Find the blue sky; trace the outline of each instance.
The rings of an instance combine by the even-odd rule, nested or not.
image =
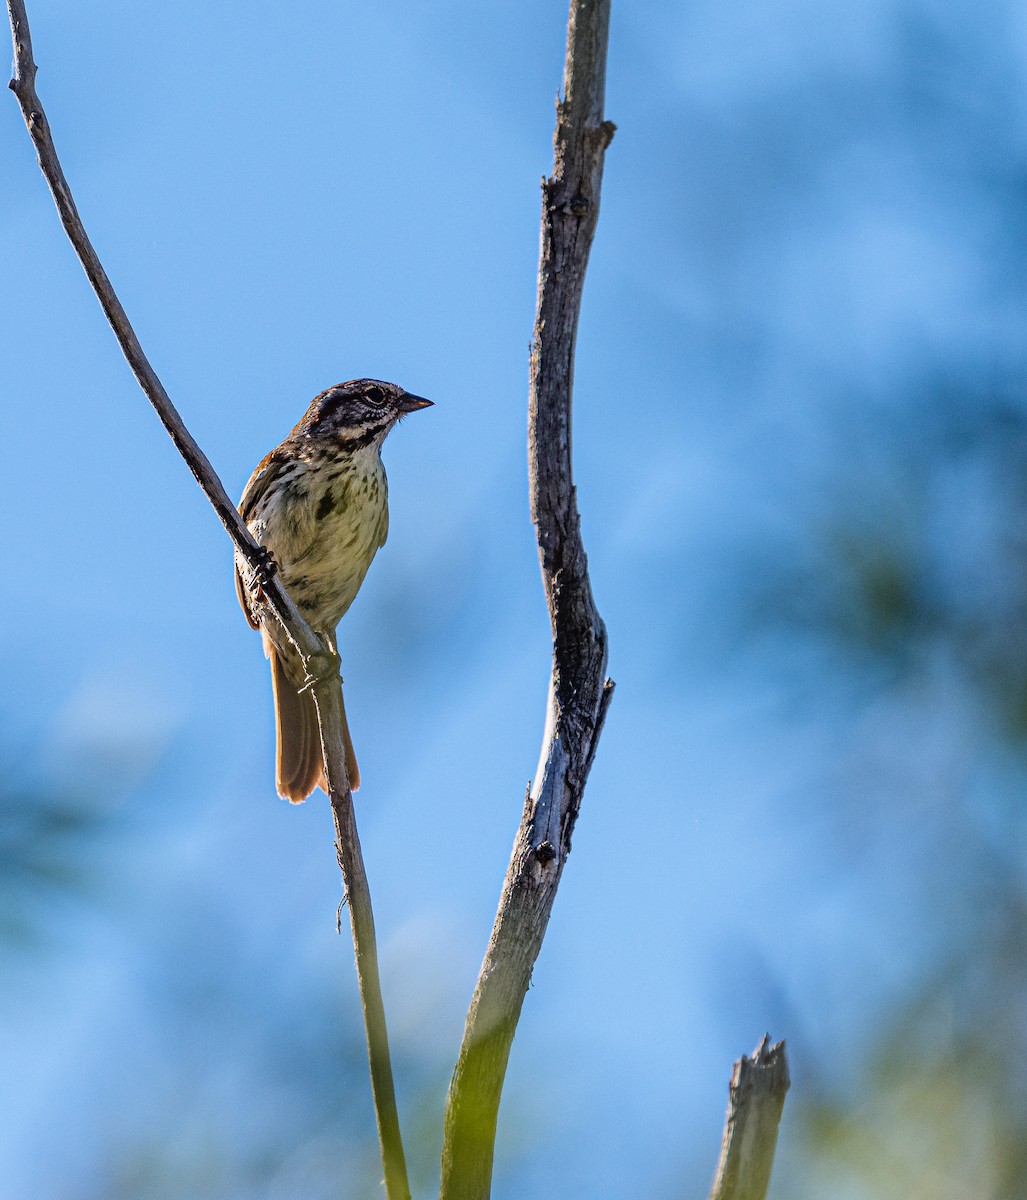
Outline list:
[[[703,1186],[714,1165],[730,1064],[766,1031],[790,1038],[799,1080],[820,1070],[843,1032],[870,1026],[930,954],[934,930],[909,879],[932,848],[914,808],[896,817],[899,841],[877,841],[873,818],[834,801],[868,778],[871,814],[979,748],[963,694],[933,676],[929,704],[777,619],[816,589],[826,508],[838,496],[890,495],[889,429],[916,442],[922,379],[1017,373],[1024,312],[1015,212],[1024,110],[1023,14],[1012,4],[619,4],[614,10],[606,109],[619,128],[610,152],[578,346],[573,447],[585,537],[618,689],[512,1059],[496,1194],[605,1198]],[[527,357],[534,307],[540,177],[548,171],[566,15],[563,5],[302,5],[75,6],[38,0],[30,5],[41,96],[86,226],[158,373],[232,495],[323,387],[359,375],[393,379],[437,403],[388,440],[392,533],[340,632],[349,712],[365,782],[357,804],[383,948],[387,1008],[414,1058],[451,1063],[542,732],[549,633],[528,510],[525,457]],[[233,598],[230,544],[129,374],[59,226],[12,97],[0,108],[3,404],[6,635],[0,643],[7,756],[52,787],[94,784],[116,833],[90,897],[52,911],[54,948],[18,965],[3,992],[1,1123],[14,1195],[100,1195],[113,1147],[199,1077],[175,1075],[176,1052],[190,1056],[188,1024],[166,1044],[167,979],[188,978],[200,991],[237,959],[285,1013],[291,977],[354,992],[348,947],[333,932],[338,885],[323,802],[292,809],[274,797],[270,687],[259,645]],[[993,514],[973,478],[953,476],[930,503],[955,569],[988,542]],[[192,1044],[237,1020],[228,1000]]]

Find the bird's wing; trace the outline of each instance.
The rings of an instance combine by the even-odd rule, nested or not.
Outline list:
[[[266,493],[267,489],[279,478],[282,471],[287,465],[295,462],[295,457],[283,451],[281,445],[268,454],[258,465],[248,480],[237,509],[247,524],[252,519],[255,508]]]
[[[236,590],[240,605],[250,626],[255,629],[259,628],[259,624],[251,610],[247,591],[242,579],[238,564],[236,562],[235,571],[235,582]]]
[[[267,455],[260,463],[249,478],[238,506],[238,511],[248,526],[255,510],[269,487],[279,476],[285,464],[292,460],[278,447]],[[261,625],[251,610],[246,587],[244,583],[237,562],[235,570],[235,582],[238,599],[249,624],[256,630]]]

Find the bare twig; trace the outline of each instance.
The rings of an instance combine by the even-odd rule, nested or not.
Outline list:
[[[498,1109],[512,1038],[546,929],[613,686],[605,676],[608,637],[591,592],[572,477],[570,435],[574,347],[585,272],[598,216],[603,157],[615,128],[603,115],[610,0],[571,0],[563,97],[557,104],[554,174],[544,182],[538,303],[531,360],[529,459],[532,512],[538,539],[542,576],[553,631],[553,657],[545,732],[538,773],[527,796],[492,933],[472,999],[447,1104],[442,1165],[441,1200],[483,1200],[489,1195]]]
[[[769,1184],[775,1153],[779,1125],[790,1081],[784,1041],[771,1045],[766,1034],[751,1056],[744,1056],[736,1062],[730,1086],[729,1099],[720,1157],[715,1180],[708,1200],[764,1200]]]
[[[313,685],[336,834],[336,849],[348,900],[388,1200],[408,1200],[410,1194],[401,1142],[379,978],[371,901],[356,828],[341,735],[341,688],[337,659],[303,619],[279,579],[264,576],[254,603],[275,642],[285,638],[297,648]],[[45,113],[35,88],[36,69],[24,0],[7,0],[14,50],[14,74],[9,86],[17,98],[38,157],[39,166],[54,198],[60,219],[137,380],[252,572],[259,573],[265,559],[209,462],[185,426],[148,359],[86,233],[56,153]]]

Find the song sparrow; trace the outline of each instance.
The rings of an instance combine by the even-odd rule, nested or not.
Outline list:
[[[238,508],[253,536],[270,552],[284,585],[309,624],[335,647],[335,627],[352,603],[378,548],[385,544],[388,531],[387,480],[380,454],[384,438],[402,416],[433,404],[391,383],[361,378],[332,387],[318,395],[288,437],[261,461],[247,484]],[[325,786],[315,707],[298,654],[280,653],[264,632],[262,641],[271,665],[276,722],[276,781],[279,794],[293,802],[303,801],[317,786]],[[359,772],[344,712],[342,718],[348,780],[353,791],[360,785]],[[258,626],[237,560],[236,585],[240,602],[251,626]]]

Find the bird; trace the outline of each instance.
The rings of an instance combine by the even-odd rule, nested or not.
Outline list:
[[[385,544],[389,529],[388,488],[381,452],[384,439],[402,417],[434,404],[393,383],[363,378],[341,383],[318,394],[290,434],[257,465],[243,492],[238,511],[308,624],[336,650],[336,626],[350,607],[379,548]],[[262,629],[264,652],[270,661],[276,726],[276,782],[278,794],[294,803],[303,802],[318,786],[327,791],[315,705],[298,651],[278,648]],[[237,552],[235,568],[236,592],[250,626],[261,627],[244,580],[249,571]],[[359,788],[360,774],[343,706],[341,711],[347,775],[351,791]]]

